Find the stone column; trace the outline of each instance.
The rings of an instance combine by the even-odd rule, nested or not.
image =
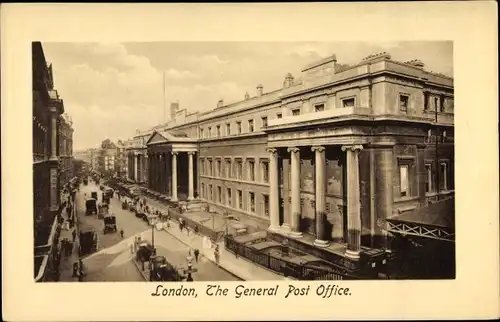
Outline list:
[[[326,173],[325,169],[326,165],[325,154],[325,148],[321,146],[313,146],[312,150],[315,154],[315,213],[316,235],[315,245],[321,247],[325,247],[329,244],[327,240],[325,232],[326,202],[325,190],[326,188]]]
[[[291,224],[291,230],[289,234],[291,237],[298,238],[302,237],[302,232],[300,232],[301,203],[300,196],[300,152],[299,148],[293,147],[292,148],[288,148],[288,150],[291,154],[291,191]]]
[[[164,153],[160,153],[158,159],[158,176],[159,180],[158,187],[159,185],[158,190],[160,193],[164,193],[165,191],[165,168],[164,170],[165,164],[165,158],[166,154]]]
[[[51,149],[50,160],[56,160],[58,159],[57,152],[57,131],[58,133],[57,124],[57,120],[58,116],[57,109],[56,107],[51,107],[49,108],[51,115]]]
[[[350,145],[348,146],[342,146],[342,151],[346,151],[347,175],[347,192],[348,234],[347,239],[348,243],[345,255],[350,258],[355,259],[360,259],[361,241],[361,218],[359,176],[359,152],[363,149],[362,145]]]
[[[189,165],[188,178],[188,200],[193,200],[194,198],[194,167],[193,160],[195,152],[188,152]]]
[[[138,182],[138,168],[139,156],[138,154],[134,154],[134,181],[137,182]]]
[[[177,194],[177,156],[178,152],[172,151],[172,179],[172,194],[171,201],[178,201]]]
[[[269,230],[275,231],[279,229],[279,193],[278,170],[278,156],[277,149],[273,148],[268,148],[267,150],[269,154],[269,181],[270,185],[269,196],[269,203],[270,223]]]

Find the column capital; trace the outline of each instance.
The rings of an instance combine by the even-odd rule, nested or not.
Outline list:
[[[177,156],[178,155],[178,151],[171,151],[171,155],[173,156]]]
[[[267,152],[272,154],[277,153],[277,149],[275,148],[266,148],[266,150]]]
[[[187,154],[190,155],[195,155],[196,153],[196,151],[188,151]]]
[[[312,152],[316,152],[316,151],[320,152],[320,153],[325,151],[325,147],[323,146],[312,146],[311,149]]]
[[[291,153],[295,153],[299,152],[299,148],[295,147],[291,147],[287,148],[287,151]]]
[[[341,147],[342,151],[346,151],[349,150],[353,152],[358,152],[364,149],[362,145],[345,145]]]

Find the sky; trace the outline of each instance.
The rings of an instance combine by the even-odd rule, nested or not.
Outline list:
[[[265,93],[281,88],[285,76],[289,71],[298,79],[304,66],[335,53],[338,63],[355,64],[368,55],[385,51],[392,55],[392,59],[400,61],[419,59],[426,65],[426,69],[453,77],[453,42],[393,42],[387,43],[303,42],[184,42],[126,43],[66,43],[42,43],[47,62],[52,63],[55,88],[64,100],[65,110],[74,122],[74,150],[98,147],[103,140],[108,138],[115,142],[119,139],[125,140],[133,136],[137,130],[145,130],[164,121],[164,99],[168,118],[170,102],[178,101],[181,109],[186,109],[190,112],[212,110],[222,98],[226,104],[242,100],[247,92],[254,97],[256,93],[256,86],[262,83]],[[165,72],[166,78],[164,95],[162,78]]]

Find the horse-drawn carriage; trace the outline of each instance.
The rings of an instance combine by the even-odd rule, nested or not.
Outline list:
[[[104,219],[107,214],[108,216],[109,212],[109,204],[104,203],[99,205],[99,209],[98,218],[100,219]]]
[[[96,231],[90,226],[82,226],[84,227],[80,227],[80,234],[79,238],[80,250],[80,255],[83,256],[97,251],[98,247],[98,235]]]
[[[112,215],[108,215],[104,217],[104,234],[106,234],[108,232],[117,232],[116,217],[117,216]]]
[[[155,256],[150,259],[150,281],[182,281],[183,277],[179,274],[175,267],[168,263],[164,256]]]

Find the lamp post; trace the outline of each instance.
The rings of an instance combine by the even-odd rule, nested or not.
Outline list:
[[[153,223],[152,228],[152,244],[153,248],[155,248],[154,239],[154,229],[155,225]]]

